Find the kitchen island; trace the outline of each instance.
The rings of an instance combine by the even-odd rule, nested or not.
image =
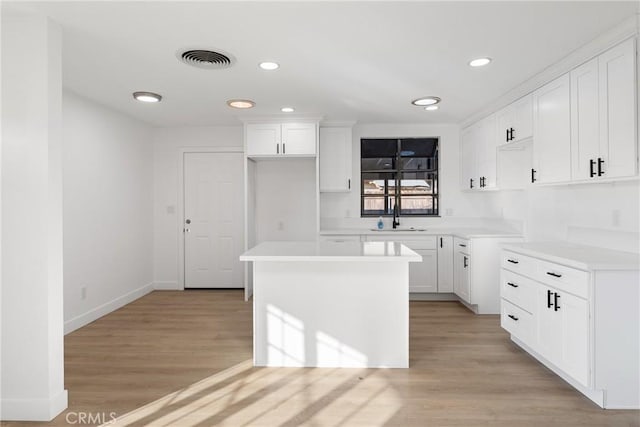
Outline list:
[[[369,367],[408,368],[409,341],[408,282],[409,262],[421,262],[421,256],[398,242],[314,242],[264,242],[242,254],[240,260],[253,262],[254,294],[253,298],[254,366],[319,367]]]

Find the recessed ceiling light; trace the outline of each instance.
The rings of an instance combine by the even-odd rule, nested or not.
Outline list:
[[[439,106],[437,105],[429,105],[431,106],[427,106],[426,105],[425,110],[430,111],[434,111],[439,109]]]
[[[259,64],[259,66],[261,69],[269,71],[278,69],[279,68],[279,64],[274,62],[263,62]]]
[[[478,58],[473,60],[469,62],[469,66],[474,67],[480,67],[484,66],[488,64],[492,61],[492,59],[488,57],[484,57],[482,58]]]
[[[251,101],[252,100],[238,99],[227,100],[227,105],[233,108],[242,109],[246,109],[251,108],[255,106],[255,102]]]
[[[281,111],[286,113],[290,113],[295,111],[294,108],[290,107],[283,107],[282,106]]]
[[[138,91],[133,93],[133,97],[137,100],[143,102],[149,103],[153,103],[160,102],[162,98],[162,96],[158,94],[155,93],[142,91]]]
[[[438,97],[433,96],[429,96],[427,97],[419,98],[412,101],[412,104],[418,106],[424,106],[433,105],[438,103],[442,100]]]

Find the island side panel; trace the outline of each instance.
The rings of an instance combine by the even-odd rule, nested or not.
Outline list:
[[[255,265],[254,308],[254,362],[255,366],[326,367],[374,367],[407,368],[409,350],[408,261],[388,262],[365,261],[359,262],[308,261],[286,262],[257,261]]]

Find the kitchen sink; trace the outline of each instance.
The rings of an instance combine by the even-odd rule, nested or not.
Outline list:
[[[396,232],[404,232],[423,231],[427,231],[426,229],[420,228],[416,228],[410,227],[412,228],[395,228],[397,229],[389,228],[381,229],[373,228],[369,229],[372,231],[383,232],[389,232],[387,231]]]

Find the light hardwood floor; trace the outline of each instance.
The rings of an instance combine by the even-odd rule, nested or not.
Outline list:
[[[391,369],[252,368],[251,364],[252,344],[252,304],[243,302],[240,290],[155,292],[65,337],[65,376],[70,408],[50,423],[3,423],[7,426],[46,425],[57,426],[78,425],[78,413],[102,414],[102,420],[109,421],[112,411],[119,417],[113,425],[143,425],[188,427],[223,426],[366,426],[640,426],[640,411],[606,411],[600,409],[512,343],[499,325],[499,316],[475,316],[460,304],[452,302],[412,302],[410,306],[410,370]]]

